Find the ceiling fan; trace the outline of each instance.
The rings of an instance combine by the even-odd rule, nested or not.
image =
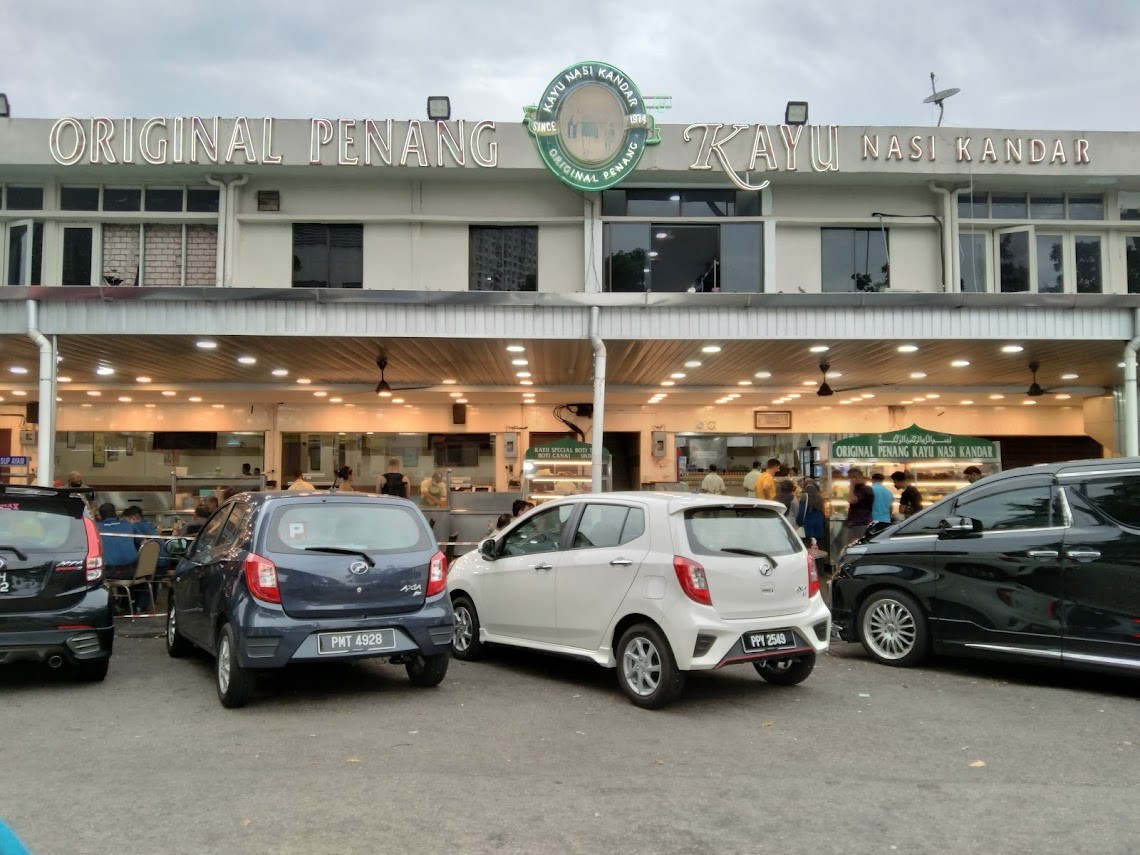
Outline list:
[[[375,394],[381,398],[391,398],[395,392],[429,388],[435,384],[399,384],[394,386],[386,380],[385,371],[389,364],[388,356],[382,351],[377,355],[376,364],[380,372],[380,379],[374,390]]]

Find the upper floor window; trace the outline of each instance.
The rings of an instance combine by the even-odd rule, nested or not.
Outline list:
[[[958,213],[960,219],[1103,220],[1105,215],[1103,194],[1076,194],[1050,193],[1036,194],[1001,192],[976,192],[972,194],[964,193],[958,196]]]
[[[1031,292],[1036,293],[1102,293],[1105,289],[1105,257],[1108,239],[1105,235],[1078,233],[1041,224],[993,229],[963,230],[959,236],[959,251],[961,275],[960,287],[963,292],[995,291],[1005,293]]]
[[[1140,220],[1140,192],[1126,191],[1121,191],[1118,195],[1120,218],[1122,220]]]
[[[604,227],[604,273],[606,290],[618,292],[759,292],[762,286],[763,250],[761,223],[681,224],[664,221],[655,223],[606,223]]]
[[[537,291],[538,227],[506,227],[472,226],[470,230],[470,240],[469,291]]]
[[[4,208],[8,210],[35,211],[42,210],[44,205],[43,188],[38,186],[20,186],[8,185],[3,191]]]
[[[602,216],[607,217],[659,217],[663,218],[684,217],[700,218],[715,217],[755,217],[760,215],[760,193],[713,189],[624,189],[603,191]]]
[[[821,230],[821,290],[825,293],[860,291],[882,291],[890,286],[889,268],[889,230],[869,228],[826,228]]]
[[[103,211],[124,212],[141,211],[171,213],[185,212],[192,213],[217,213],[219,206],[218,188],[176,187],[127,187],[63,186],[60,190],[60,209],[66,211]]]
[[[293,223],[293,287],[324,288],[362,288],[363,272],[363,226],[358,224]]]

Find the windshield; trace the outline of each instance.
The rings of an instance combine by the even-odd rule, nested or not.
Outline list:
[[[429,531],[415,510],[404,505],[375,502],[360,505],[340,503],[291,504],[277,509],[270,522],[267,542],[269,551],[287,553],[304,553],[328,547],[372,553],[426,550],[435,546]]]
[[[793,554],[803,550],[802,544],[781,515],[772,509],[757,507],[726,508],[693,509],[685,512],[685,529],[691,550],[697,554],[716,555],[727,554],[744,555],[757,553],[775,557]]]
[[[84,551],[86,547],[86,535],[82,523],[68,513],[68,509],[63,503],[38,497],[31,497],[6,495],[0,498],[0,545],[18,548],[25,551]]]

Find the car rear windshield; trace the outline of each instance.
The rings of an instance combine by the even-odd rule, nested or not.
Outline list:
[[[334,547],[374,553],[426,550],[434,546],[429,531],[415,510],[403,505],[378,502],[358,505],[337,503],[292,504],[277,508],[271,517],[267,539],[269,551],[285,553],[301,553],[316,547]]]
[[[781,515],[773,510],[760,507],[712,507],[685,511],[685,530],[690,547],[694,553],[712,555],[762,553],[772,557],[790,555],[803,549],[802,544]]]
[[[0,546],[16,547],[24,551],[76,551],[83,552],[86,548],[86,534],[81,521],[70,514],[69,508],[57,500],[40,497],[0,495]]]

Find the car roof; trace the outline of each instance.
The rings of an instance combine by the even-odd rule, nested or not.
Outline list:
[[[1070,478],[1098,472],[1117,473],[1128,471],[1140,472],[1140,457],[1124,457],[1120,458],[1100,458],[1066,461],[1034,465],[1009,469],[987,476],[975,483],[995,484],[1007,479],[1033,474],[1053,475],[1058,478]]]
[[[415,503],[400,497],[354,491],[334,492],[325,490],[301,491],[283,491],[252,491],[235,494],[234,498],[240,498],[257,509],[269,505],[284,505],[310,501],[315,497],[323,502],[348,504],[365,502],[372,503],[395,504],[416,507]]]
[[[781,502],[750,497],[678,492],[674,491],[610,491],[608,492],[586,493],[558,497],[558,499],[542,503],[539,508],[556,502],[560,504],[600,499],[635,500],[654,506],[664,506],[666,512],[671,514],[694,508],[706,507],[745,506],[763,507],[777,510],[782,513],[787,509]]]

